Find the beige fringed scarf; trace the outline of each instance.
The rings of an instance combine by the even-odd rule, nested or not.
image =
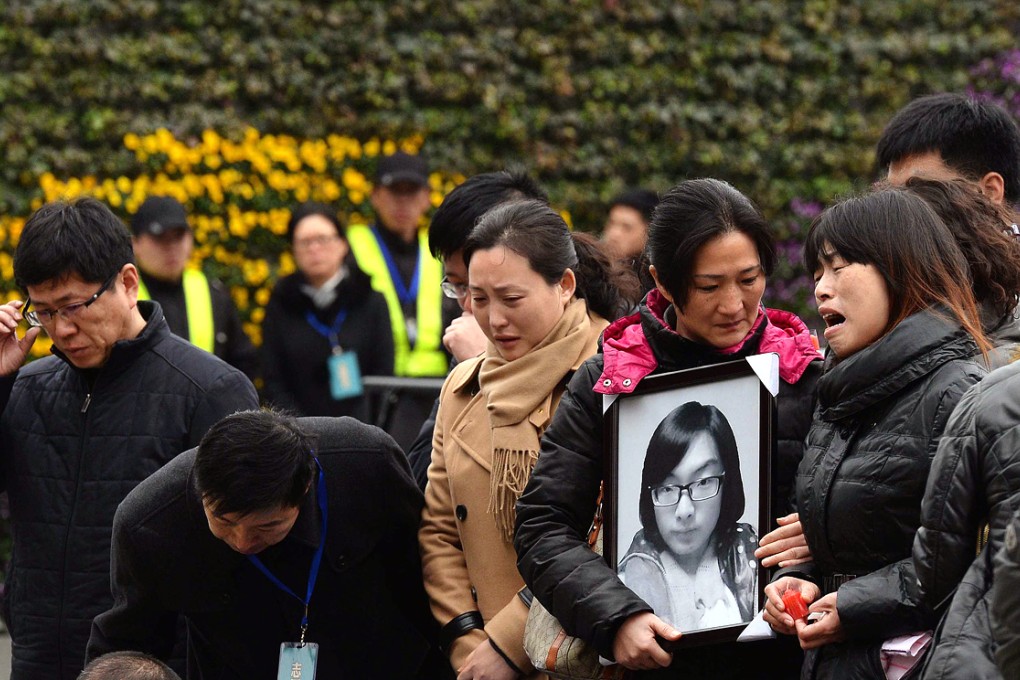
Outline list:
[[[529,420],[529,416],[553,391],[571,368],[596,352],[598,335],[608,324],[599,317],[589,317],[586,302],[576,298],[566,308],[561,318],[542,342],[525,355],[513,361],[505,361],[490,342],[480,369],[479,381],[489,415],[492,438],[492,462],[490,478],[490,500],[488,509],[505,541],[511,542],[515,519],[515,504],[526,486],[539,453],[539,433]]]

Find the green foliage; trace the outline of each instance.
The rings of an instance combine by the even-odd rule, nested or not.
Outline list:
[[[363,140],[421,135],[434,167],[468,175],[518,161],[533,169],[559,207],[568,209],[580,228],[598,229],[607,199],[627,186],[642,185],[663,190],[685,177],[710,176],[725,178],[757,200],[787,239],[793,198],[827,201],[874,179],[872,147],[891,113],[918,94],[967,88],[970,68],[1014,46],[1020,23],[1020,5],[1011,0],[843,0],[729,2],[588,0],[470,1],[405,0],[389,3],[366,0],[314,3],[297,0],[89,0],[12,0],[0,9],[0,80],[0,212],[24,215],[40,193],[36,177],[49,170],[57,177],[137,175],[139,161],[121,144],[126,133],[148,134],[163,126],[185,141],[207,129],[235,139],[250,125],[261,132],[322,139],[333,132]]]

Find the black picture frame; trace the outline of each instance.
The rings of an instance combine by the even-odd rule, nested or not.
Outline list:
[[[626,583],[653,606],[659,616],[684,633],[678,642],[662,643],[669,650],[734,641],[763,606],[767,572],[753,556],[753,546],[771,523],[770,493],[773,452],[776,446],[776,398],[749,360],[739,360],[697,368],[650,376],[641,381],[632,393],[617,396],[605,411],[604,558]],[[725,443],[714,447],[716,462],[732,474],[724,475],[717,497],[694,503],[688,491],[680,491],[672,519],[652,504],[650,486],[641,481],[647,455],[657,458],[648,471],[654,477],[674,463],[671,451],[686,450],[664,480],[668,495],[703,475],[690,468],[708,456],[704,444],[695,444],[707,417],[712,423],[714,435],[701,440]],[[738,495],[726,493],[733,476],[734,453],[721,434],[720,413],[733,433],[744,505],[737,522],[722,521],[736,512]],[[709,519],[720,508],[711,532],[691,518],[698,514],[690,508],[698,505]],[[761,355],[752,359],[772,361],[777,375],[778,359],[773,355]],[[645,535],[645,528],[653,523],[654,538]],[[648,453],[653,436],[656,440],[656,453]],[[646,503],[645,522],[641,520],[641,503]],[[700,564],[692,571],[679,565]],[[690,447],[676,443],[686,437]],[[712,472],[713,462],[700,469]],[[714,576],[710,564],[720,569]],[[658,532],[663,522],[667,531]],[[720,447],[730,452],[723,456]]]

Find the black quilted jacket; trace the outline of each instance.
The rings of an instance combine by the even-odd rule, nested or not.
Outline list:
[[[847,640],[806,656],[804,676],[822,678],[884,678],[878,650],[883,639],[904,632],[917,632],[915,616],[900,609],[913,597],[895,588],[888,567],[910,557],[914,534],[920,524],[921,502],[934,454],[950,416],[964,392],[984,377],[985,369],[973,358],[976,350],[973,340],[956,323],[927,311],[910,316],[875,344],[830,367],[818,382],[818,405],[796,481],[797,502],[804,531],[814,558],[814,564],[781,571],[779,575],[798,572],[817,578],[841,573],[862,577],[839,586],[837,607]]]
[[[932,607],[944,612],[923,677],[942,680],[955,678],[990,679],[1016,676],[1016,672],[1003,675],[995,665],[995,646],[990,616],[993,567],[992,558],[1004,544],[1006,531],[1015,510],[1020,506],[1020,404],[1020,364],[1014,364],[992,373],[965,395],[953,415],[937,453],[922,508],[922,526],[915,539],[913,566],[918,581],[922,614]],[[976,545],[986,523],[989,527],[988,542],[975,559]],[[1008,599],[1016,597],[1015,579],[1006,578],[1004,584]],[[1006,616],[1017,616],[1007,609]]]
[[[88,376],[55,355],[30,363],[19,372],[0,424],[0,475],[9,497],[15,548],[5,589],[5,613],[13,642],[13,680],[74,680],[81,671],[92,618],[110,607],[110,543],[114,510],[135,485],[186,449],[196,446],[209,427],[227,414],[259,405],[254,388],[242,372],[170,333],[157,302],[138,303],[147,324],[138,338],[116,344],[106,365]]]
[[[991,592],[991,623],[994,641],[992,646],[998,668],[1005,678],[1020,677],[1020,512],[1013,517],[1005,532],[1003,548],[997,553],[994,563],[994,579]]]

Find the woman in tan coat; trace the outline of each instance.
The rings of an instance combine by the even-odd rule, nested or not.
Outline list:
[[[423,520],[419,535],[425,582],[433,613],[442,627],[442,642],[459,680],[487,680],[537,676],[522,646],[528,608],[512,542],[514,506],[537,459],[540,436],[549,423],[570,375],[585,359],[596,352],[599,334],[637,292],[634,276],[615,268],[593,237],[571,234],[561,217],[540,201],[521,201],[499,206],[482,217],[464,248],[473,313],[490,342],[485,354],[457,365],[444,385],[436,424]]]

